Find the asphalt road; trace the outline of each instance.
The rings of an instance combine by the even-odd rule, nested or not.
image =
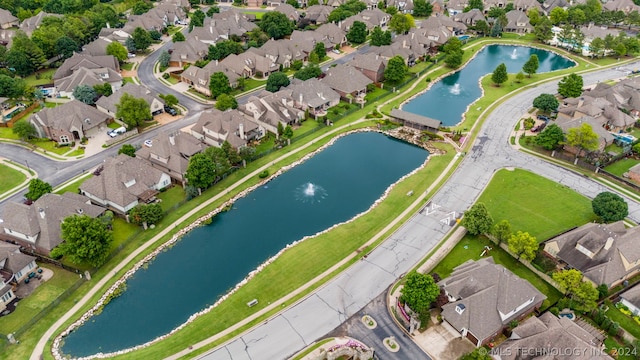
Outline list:
[[[441,222],[441,216],[418,214],[414,216],[371,253],[366,260],[358,262],[321,288],[268,321],[227,343],[199,357],[206,360],[239,359],[284,359],[324,336],[356,314],[398,278],[409,270],[442,239],[450,227]],[[530,107],[533,99],[541,93],[556,93],[558,82],[552,82],[523,92],[497,107],[488,117],[471,149],[449,180],[434,196],[432,201],[443,209],[463,212],[474,203],[495,172],[501,168],[516,167],[529,170],[570,188],[590,198],[607,189],[602,185],[583,176],[514,149],[508,144],[509,136],[516,122]],[[630,64],[620,70],[614,69],[583,75],[586,85],[622,76],[639,64]],[[632,199],[620,194],[629,203],[629,217],[636,222],[640,221],[640,206]]]

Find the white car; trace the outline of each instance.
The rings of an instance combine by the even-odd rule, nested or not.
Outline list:
[[[340,54],[340,51],[336,49],[333,49],[332,52],[336,54]]]
[[[150,139],[144,141],[144,145],[148,147],[152,147],[153,143],[154,142]]]
[[[130,53],[127,54],[128,58],[135,58],[136,56],[136,54]]]

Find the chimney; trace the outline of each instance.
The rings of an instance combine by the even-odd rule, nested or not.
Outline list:
[[[210,26],[209,29],[210,33],[213,34],[213,26]]]
[[[299,95],[299,103],[302,104],[303,102],[303,96],[301,92]]]
[[[604,248],[605,250],[609,250],[613,244],[614,240],[614,238],[613,237],[609,237],[606,241]]]
[[[239,126],[239,134],[240,138],[244,140],[246,139],[246,135],[244,131],[244,125],[245,124],[241,123],[237,126]]]
[[[169,141],[171,145],[175,145],[175,136],[176,135],[172,134],[170,135],[169,136]]]
[[[406,39],[403,39],[402,46],[404,48],[406,48]]]
[[[45,217],[45,210],[42,208],[38,208],[38,211],[41,218],[44,219]]]

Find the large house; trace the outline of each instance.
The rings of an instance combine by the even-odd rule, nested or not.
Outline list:
[[[67,144],[87,138],[94,135],[114,119],[109,115],[102,112],[93,107],[76,100],[72,100],[54,108],[45,108],[38,112],[30,116],[28,122],[33,125],[39,137],[43,137],[49,138],[61,144]]]
[[[239,106],[237,109],[243,113],[263,128],[271,133],[278,134],[278,123],[283,126],[298,124],[304,117],[304,111],[294,106],[293,99],[289,99],[277,93],[271,93],[266,91],[258,96],[251,96],[246,103]]]
[[[0,240],[0,277],[2,281],[0,281],[0,288],[3,280],[6,283],[17,283],[26,278],[31,271],[37,267],[36,258],[34,257],[20,252],[20,246],[6,242]],[[2,305],[0,305],[0,311],[2,311]],[[2,296],[0,290],[0,298]]]
[[[158,192],[171,184],[171,177],[166,173],[153,167],[145,161],[139,158],[135,158],[120,153],[117,157],[105,159],[100,174],[87,179],[79,188],[81,194],[85,195],[94,203],[110,209],[121,214],[125,214],[139,203],[146,203],[154,201]]]
[[[237,74],[234,70],[235,66],[232,68],[225,66],[230,63],[226,61],[219,62],[216,60],[210,62],[202,68],[192,65],[182,72],[181,77],[181,81],[187,83],[195,90],[207,96],[211,96],[211,91],[209,86],[211,77],[214,73],[220,72],[224,74],[227,78],[231,87],[233,88],[237,87],[238,79],[244,76]]]
[[[3,29],[8,29],[12,27],[17,27],[19,24],[19,19],[11,14],[11,12],[5,9],[0,9],[0,28]]]
[[[283,98],[285,102],[293,101],[293,106],[304,111],[308,111],[311,116],[316,117],[326,115],[329,108],[338,105],[340,99],[340,95],[330,87],[315,78],[313,78],[303,81],[294,78],[286,88],[281,88],[277,94]]]
[[[237,110],[232,110],[222,111],[215,109],[201,113],[196,123],[190,130],[192,136],[205,143],[212,146],[221,147],[224,142],[228,142],[234,148],[239,149],[247,145],[249,141],[262,138],[266,133],[265,129],[248,116]]]
[[[640,227],[625,228],[623,221],[609,224],[589,223],[544,242],[544,251],[566,268],[576,269],[582,272],[584,276],[596,286],[604,284],[611,288],[640,272]]]
[[[523,33],[529,33],[533,31],[533,26],[529,23],[529,19],[527,15],[524,11],[516,10],[512,10],[506,13],[507,23],[504,30],[508,32]]]
[[[63,16],[60,14],[48,13],[41,10],[39,13],[31,17],[24,19],[20,24],[20,30],[21,30],[30,37],[33,31],[40,27],[42,22],[45,17],[57,17],[59,18]]]
[[[52,77],[56,90],[60,96],[73,97],[72,92],[79,85],[87,85],[91,87],[105,83],[110,83],[114,92],[120,88],[122,81],[119,64],[118,60],[112,55],[96,56],[85,54],[74,53],[74,55],[66,60],[56,71]]]
[[[569,131],[569,129],[581,127],[584,124],[589,124],[594,131],[598,136],[598,150],[603,151],[606,146],[610,145],[614,142],[614,138],[612,134],[601,126],[601,124],[598,120],[591,116],[586,115],[573,119],[561,117],[559,113],[556,123],[565,133]],[[570,152],[577,154],[579,153],[580,149],[568,145],[564,145],[564,149]]]
[[[96,103],[96,108],[102,112],[109,115],[110,117],[114,117],[117,112],[117,104],[119,104],[122,97],[125,93],[137,98],[143,99],[149,104],[152,115],[156,115],[162,113],[164,109],[165,102],[151,90],[145,86],[132,83],[128,83],[118,91],[107,97],[103,96]]]
[[[383,82],[384,78],[384,72],[386,67],[386,63],[385,59],[377,54],[373,53],[367,53],[365,54],[356,54],[350,64],[352,66],[364,74],[368,78],[375,83]]]
[[[106,209],[91,204],[88,198],[78,194],[68,192],[61,195],[49,193],[44,195],[35,201],[30,206],[20,203],[10,202],[5,206],[2,216],[2,230],[1,235],[2,239],[16,243],[37,253],[48,256],[51,250],[62,242],[60,224],[66,218],[76,214],[97,217],[103,214]]]
[[[367,85],[372,84],[372,80],[368,78],[354,67],[346,64],[340,64],[327,70],[325,77],[321,79],[321,82],[327,85],[334,90],[339,93],[341,97],[349,101],[363,102],[367,91]]]
[[[203,151],[206,147],[200,141],[186,133],[178,131],[174,133],[167,133],[163,132],[153,139],[150,146],[145,146],[135,152],[136,157],[146,160],[151,166],[169,174],[170,177],[184,186],[185,182],[184,176],[188,166],[190,157]]]
[[[505,328],[512,321],[522,318],[541,306],[546,297],[527,281],[520,278],[501,265],[495,264],[493,258],[489,257],[476,261],[470,260],[456,267],[449,277],[439,282],[450,302],[443,306],[441,314],[445,324],[452,326],[462,337],[466,337],[477,347],[487,344]]]

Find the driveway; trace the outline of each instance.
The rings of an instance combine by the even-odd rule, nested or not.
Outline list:
[[[452,327],[446,323],[436,324],[436,318],[432,314],[432,320],[428,328],[423,332],[415,331],[413,339],[421,347],[429,352],[435,359],[442,360],[456,360],[465,354],[471,352],[475,348],[471,342],[464,338]]]

